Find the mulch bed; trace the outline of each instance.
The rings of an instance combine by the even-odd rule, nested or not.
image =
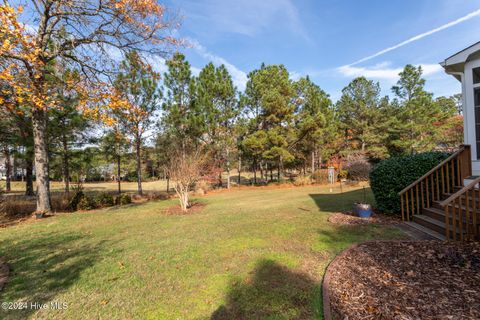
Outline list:
[[[383,242],[378,241],[357,245],[343,252],[329,266],[324,281],[325,310],[333,315],[333,319],[476,319],[480,319],[480,243],[447,243],[436,241],[397,242],[393,241]]]
[[[199,202],[193,202],[195,203],[191,203],[191,205],[187,212],[183,212],[180,205],[177,205],[171,206],[163,210],[163,213],[167,215],[187,215],[197,213],[201,211],[205,206],[207,204]]]
[[[361,218],[357,216],[352,212],[339,212],[331,215],[328,219],[328,221],[335,224],[348,225],[359,225],[374,224],[385,225],[396,224],[401,223],[401,220],[395,217],[389,216],[379,213],[373,213],[371,217],[367,218]]]

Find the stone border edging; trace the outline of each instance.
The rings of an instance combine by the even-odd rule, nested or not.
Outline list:
[[[362,243],[358,243],[350,246],[345,249],[336,256],[328,265],[323,278],[322,285],[323,314],[324,320],[332,320],[332,317],[330,301],[330,285],[331,271],[336,267],[337,261],[344,257],[349,251],[357,247]]]
[[[9,274],[10,269],[4,258],[0,258],[0,291],[4,288],[8,280]]]

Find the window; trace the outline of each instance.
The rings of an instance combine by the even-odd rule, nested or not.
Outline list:
[[[480,67],[479,67],[472,69],[473,73],[473,84],[480,84]]]
[[[477,156],[477,160],[480,160],[480,87],[478,87],[474,89],[474,100],[475,120],[475,130],[476,136]]]

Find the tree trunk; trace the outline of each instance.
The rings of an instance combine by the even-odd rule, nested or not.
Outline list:
[[[226,163],[227,181],[227,189],[230,189],[231,185],[230,180],[230,167],[229,152],[229,148],[227,148],[226,151]]]
[[[263,161],[260,161],[259,165],[260,171],[260,180],[263,181],[264,179],[264,172],[263,165]]]
[[[135,140],[136,148],[136,165],[137,175],[138,193],[139,195],[143,195],[142,186],[141,167],[141,141],[139,137],[138,136]]]
[[[272,163],[269,163],[270,171],[270,181],[273,181],[273,167]]]
[[[18,152],[17,147],[14,147],[11,153],[12,157],[12,165],[11,178],[10,176],[11,181],[16,181],[17,179],[18,165],[18,161],[17,156]]]
[[[5,160],[6,180],[5,192],[10,192],[11,190],[11,183],[12,169],[11,162],[10,151],[8,147],[5,147],[4,150]]]
[[[238,165],[238,186],[242,185],[241,184],[241,170],[242,166],[241,163],[242,161],[241,154],[239,154]]]
[[[32,151],[29,147],[26,152],[25,167],[25,180],[26,188],[25,195],[28,196],[32,196],[34,195],[33,182],[33,156]]]
[[[315,152],[316,151],[312,150],[311,155],[311,173],[313,174],[315,171]]]
[[[280,169],[281,171],[280,166],[280,161],[278,161],[277,168],[277,182],[280,182]]]
[[[67,139],[65,134],[62,134],[63,153],[62,166],[63,177],[65,189],[65,192],[68,196],[70,189],[70,182],[69,161],[69,155],[68,144]]]
[[[51,208],[49,182],[47,140],[46,134],[47,126],[46,119],[47,121],[47,111],[38,109],[33,112],[32,122],[33,126],[34,144],[35,164],[36,178],[37,196],[36,194],[37,202],[36,211],[37,217],[43,217],[44,214],[51,212]]]
[[[117,180],[118,194],[121,194],[121,157],[119,153],[117,156]]]
[[[167,183],[167,188],[166,186],[167,191],[167,195],[169,193],[170,187],[169,188],[170,177],[168,176],[166,177]]]
[[[257,183],[256,174],[256,159],[254,159],[253,164],[254,181],[254,185],[255,184]]]

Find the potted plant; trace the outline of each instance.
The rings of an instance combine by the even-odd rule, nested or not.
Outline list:
[[[368,218],[371,216],[372,212],[372,207],[371,205],[366,203],[366,190],[364,186],[363,188],[363,202],[358,202],[354,204],[354,206],[353,210],[356,215],[361,218]]]

